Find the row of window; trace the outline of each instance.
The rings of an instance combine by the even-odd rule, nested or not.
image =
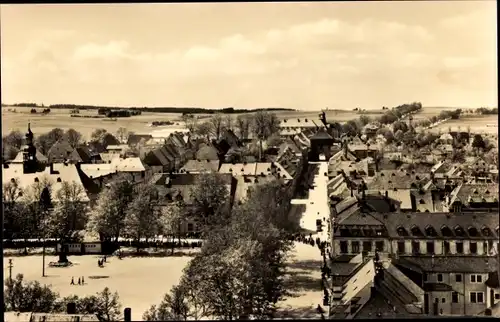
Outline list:
[[[484,292],[469,292],[469,302],[472,303],[480,303],[478,304],[484,303],[485,298],[484,297]],[[461,295],[457,292],[452,292],[452,303],[459,303],[459,295]],[[500,294],[495,294],[495,299],[496,299],[500,298]],[[446,299],[442,297],[441,301],[442,303],[446,303]],[[435,301],[437,302],[438,300],[436,297]]]
[[[453,232],[448,226],[444,225],[440,228],[442,236],[447,237],[452,237],[456,236],[461,237],[466,237],[466,233],[464,229],[459,225],[455,225]],[[424,230],[425,230],[425,235],[430,237],[437,237],[438,235],[437,231],[431,225],[427,225]],[[424,234],[418,226],[414,225],[410,229],[411,235],[416,237],[420,237],[424,236]],[[475,237],[481,236],[480,235],[479,231],[476,227],[470,226],[467,229],[468,236]],[[483,226],[481,229],[481,234],[484,236],[492,236],[492,232],[489,227]],[[405,228],[400,226],[397,230],[398,235],[404,237],[409,236],[408,232]],[[496,231],[498,235],[499,229],[497,226]]]
[[[483,282],[482,275],[475,274],[471,274],[470,277],[470,282],[473,283],[481,283]],[[461,274],[455,274],[455,282],[462,282],[463,278],[462,280],[463,275]],[[438,275],[437,273],[437,281],[439,282],[443,282],[443,274],[439,273]],[[428,281],[428,277],[427,274],[424,274],[424,281]]]
[[[366,241],[362,243],[363,250],[368,252],[377,251],[381,252],[384,251],[384,241],[376,241],[374,250],[372,241]],[[420,241],[411,241],[411,254],[421,254],[421,245]],[[428,241],[426,244],[426,254],[435,254],[435,241]],[[358,241],[351,241],[351,253],[361,253],[360,245],[362,244]],[[405,241],[398,241],[397,246],[397,252],[400,254],[407,254]],[[488,254],[494,246],[492,241],[487,242],[483,243],[483,254]],[[478,254],[478,246],[477,242],[469,242],[469,250],[470,254]],[[464,254],[464,242],[455,242],[456,247],[455,252],[457,254]],[[348,241],[340,241],[340,253],[349,253],[348,245]],[[450,243],[447,241],[443,241],[443,254],[451,254]]]
[[[373,243],[370,241],[366,241],[362,243],[363,249],[363,251],[371,252],[374,251],[382,252],[384,249],[384,241],[376,241],[375,244],[375,248],[373,251]],[[356,241],[352,241],[351,244],[351,253],[359,253],[361,252],[360,247],[360,242]],[[343,253],[348,253],[348,242],[346,241],[340,241],[340,252]]]
[[[421,254],[421,243],[418,241],[412,241],[411,246],[412,247],[411,254]],[[435,241],[427,241],[426,244],[426,254],[435,254]],[[483,243],[483,254],[487,254],[493,248],[493,244],[492,240],[487,242]],[[478,246],[477,242],[469,242],[469,250],[470,254],[478,254]],[[397,245],[398,245],[398,254],[405,254],[406,252],[405,241],[399,241]],[[456,242],[456,254],[464,254],[464,242]],[[443,254],[451,254],[450,243],[447,241],[443,241]]]

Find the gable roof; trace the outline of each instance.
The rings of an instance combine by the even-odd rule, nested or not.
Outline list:
[[[201,160],[219,160],[219,150],[214,147],[210,145],[204,144],[202,145],[201,145],[196,153],[196,159]]]
[[[311,140],[333,140],[333,138],[323,129],[325,128],[319,128],[314,135],[309,138]]]
[[[218,160],[203,160],[205,161],[197,160],[188,160],[184,166],[180,169],[180,172],[192,173],[213,172],[217,172],[219,169],[220,165],[220,161]]]
[[[489,184],[461,184],[452,191],[449,204],[450,205],[458,201],[465,205],[469,205],[470,202],[479,203],[483,202],[483,200],[488,203],[493,203],[498,202],[499,191],[499,187],[497,183],[493,183]]]
[[[153,136],[150,134],[130,134],[127,141],[127,145],[132,146],[137,144],[143,139],[148,140],[152,138]]]
[[[403,266],[413,265],[425,272],[441,272],[448,273],[446,272],[469,273],[488,273],[497,270],[498,264],[496,257],[482,256],[435,256],[437,257],[421,255],[417,257],[414,256],[410,257],[405,256],[395,260],[395,264]]]
[[[12,161],[9,162],[15,164],[17,163],[21,163],[21,165],[24,161],[23,151],[21,150]],[[39,150],[36,150],[36,157],[38,161],[39,162],[43,163],[47,163],[48,162],[48,158],[42,154]]]

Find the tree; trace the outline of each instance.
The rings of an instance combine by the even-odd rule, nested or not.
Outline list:
[[[23,143],[24,136],[23,135],[19,130],[14,130],[16,131],[12,131],[7,135],[2,138],[2,143],[5,145],[11,146],[17,148],[15,149],[19,149],[22,147]]]
[[[118,180],[111,183],[110,187],[100,193],[98,200],[94,208],[91,210],[87,227],[88,230],[99,234],[102,240],[112,240],[117,241],[124,229],[124,224],[127,210],[130,203],[133,199],[133,194],[134,192],[132,183],[127,180]]]
[[[396,132],[399,130],[400,130],[404,133],[406,133],[408,130],[408,126],[405,122],[399,121],[398,121],[393,124],[393,131]]]
[[[128,130],[124,127],[120,127],[117,131],[116,134],[116,138],[122,143],[126,143],[130,134]]]
[[[234,120],[232,116],[233,115],[227,114],[223,119],[223,128],[227,130],[232,131],[234,130]]]
[[[283,141],[283,140],[279,135],[275,134],[274,134],[268,138],[266,143],[268,147],[278,147]]]
[[[228,216],[229,200],[229,192],[223,179],[219,174],[213,173],[199,175],[195,186],[190,191],[192,202],[192,211],[191,215],[201,224],[202,229],[206,231],[213,227],[225,222]]]
[[[178,238],[180,244],[181,232],[181,226],[185,218],[186,213],[185,211],[185,204],[181,201],[173,201],[163,208],[162,221],[163,233],[168,236],[169,235],[173,237],[173,240],[176,236]],[[174,243],[172,243],[172,255],[174,252]]]
[[[224,128],[224,123],[225,121],[221,113],[216,113],[210,118],[208,122],[210,125],[210,129],[216,140],[220,140],[222,132]]]
[[[195,115],[189,114],[183,114],[181,118],[183,122],[184,122],[187,129],[191,132],[195,132],[196,127],[197,123],[197,118],[193,116]]]
[[[96,129],[91,133],[91,141],[101,141],[101,140],[106,133],[108,133],[106,129],[100,128]]]
[[[60,128],[55,128],[53,129],[47,133],[40,135],[36,140],[35,144],[38,150],[43,154],[47,154],[51,147],[57,142],[64,137],[64,131]]]
[[[135,198],[129,203],[125,218],[125,225],[124,225],[127,235],[133,238],[137,241],[137,252],[141,248],[139,243],[142,238],[146,238],[146,240],[159,234],[163,230],[161,217],[162,217],[161,211],[158,206],[158,192],[153,184],[143,183],[135,186]]]
[[[453,162],[460,163],[464,163],[465,161],[465,154],[463,150],[460,150],[454,149],[451,157]]]
[[[3,218],[6,231],[11,239],[14,239],[19,232],[22,228],[22,222],[23,212],[22,206],[19,202],[22,197],[22,191],[19,185],[18,179],[14,179],[10,181],[3,184],[2,196],[3,206],[3,213],[4,217]]]
[[[196,134],[206,138],[208,143],[209,141],[210,143],[210,137],[212,126],[211,124],[207,122],[202,122],[204,123],[200,123],[196,124],[194,131]]]
[[[76,314],[95,314],[100,321],[119,321],[121,314],[121,304],[119,300],[119,296],[117,292],[113,293],[106,287],[100,292],[98,292],[94,295],[86,296],[81,298],[76,295],[67,296],[60,300],[54,310],[56,312],[65,312],[68,303],[74,303],[76,307]]]
[[[486,146],[485,142],[483,138],[480,134],[475,134],[473,138],[472,147],[474,148],[478,151],[485,148]]]
[[[399,130],[394,133],[394,137],[395,141],[399,143],[402,142],[404,134],[402,130]]]
[[[84,202],[85,192],[83,188],[75,182],[69,182],[63,181],[61,184],[60,189],[55,192],[55,205],[54,209],[47,220],[47,227],[52,235],[63,245],[67,241],[75,237],[75,233],[85,227],[87,219],[87,207]]]
[[[67,141],[72,148],[75,148],[79,146],[82,140],[82,134],[79,132],[71,128],[66,131],[64,135]]]
[[[148,321],[160,321],[175,320],[179,321],[181,320],[186,321],[190,315],[190,308],[184,288],[179,286],[175,286],[171,289],[170,294],[166,293],[162,301],[158,306],[154,305],[147,311],[143,314],[143,320]]]
[[[7,311],[26,312],[39,312],[48,313],[53,311],[57,304],[58,294],[50,289],[50,286],[42,285],[37,281],[25,283],[24,278],[22,274],[18,274],[15,279],[7,279],[5,283],[4,293],[4,297]]]
[[[241,139],[245,140],[248,139],[248,138],[253,121],[250,115],[245,115],[241,114],[237,116],[236,121],[235,127],[237,128]]]
[[[279,131],[279,125],[280,123],[276,115],[276,114],[263,111],[259,111],[254,114],[253,120],[253,124],[252,129],[253,133],[258,140],[260,144],[259,155],[259,160],[262,160],[262,154],[263,150],[262,145],[263,141],[267,140],[270,136]]]
[[[361,115],[359,118],[359,120],[362,126],[364,126],[370,123],[372,120],[369,116],[365,115]]]

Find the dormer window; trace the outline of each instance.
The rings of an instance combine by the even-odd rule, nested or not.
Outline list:
[[[393,188],[393,191],[397,191],[397,188]]]
[[[455,235],[459,237],[463,237],[465,236],[465,232],[463,228],[461,226],[457,225],[454,229],[455,233]]]
[[[400,227],[397,228],[397,232],[399,236],[408,236],[408,233],[405,228],[404,228],[400,226]]]
[[[419,203],[421,204],[425,204],[425,201],[422,199],[420,199]]]
[[[416,180],[420,180],[420,178],[417,174],[416,179]]]
[[[383,177],[384,175],[385,177],[384,173],[379,174]]]
[[[393,176],[393,177],[397,175],[394,173],[392,173],[391,176]]]
[[[62,182],[61,178],[59,176],[57,179],[57,182],[60,182],[58,183]]]
[[[475,189],[473,193],[475,194],[478,194],[478,191],[476,190]]]
[[[491,236],[491,232],[490,228],[489,228],[485,226],[481,229],[482,234],[485,236]]]
[[[413,236],[423,236],[423,234],[419,227],[418,227],[415,225],[413,225],[412,229],[411,227],[411,232]]]
[[[485,194],[490,194],[489,190],[487,190],[486,189]]]
[[[442,226],[441,230],[441,234],[445,237],[452,237],[454,236],[453,233],[449,227],[444,225],[445,226]]]
[[[425,229],[426,235],[432,237],[436,237],[437,235],[437,233],[433,226],[428,225]]]
[[[478,231],[475,227],[471,226],[468,229],[469,236],[474,237],[475,237],[479,236],[479,232]]]
[[[36,176],[34,179],[34,182],[39,182],[39,180]]]

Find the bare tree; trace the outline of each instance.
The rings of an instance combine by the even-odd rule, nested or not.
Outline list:
[[[66,139],[72,148],[76,148],[81,142],[82,138],[82,134],[79,132],[71,128],[66,131],[65,134],[64,133]]]
[[[221,136],[224,126],[224,122],[223,115],[220,113],[216,113],[208,121],[211,126],[211,132],[215,137],[216,140],[219,140]]]
[[[208,143],[209,141],[210,143],[211,125],[211,124],[207,122],[202,122],[204,123],[198,123],[195,128],[195,131],[194,131],[196,134],[206,138]]]
[[[223,128],[227,130],[233,131],[234,129],[234,120],[231,114],[227,114],[223,119]]]
[[[194,115],[190,114],[183,114],[181,118],[182,120],[185,124],[186,128],[188,128],[190,132],[195,132],[196,127],[197,123],[197,119]]]
[[[279,129],[279,121],[277,117],[274,113],[270,113],[265,111],[258,111],[254,116],[254,120],[252,129],[254,134],[260,143],[259,159],[262,160],[262,143],[275,133],[277,133]]]
[[[244,115],[240,114],[236,119],[235,127],[237,128],[240,136],[240,138],[245,140],[248,139],[249,134],[251,129],[252,117],[249,115]]]
[[[121,127],[117,130],[116,135],[117,139],[122,143],[126,143],[130,134],[130,133],[125,127]]]

